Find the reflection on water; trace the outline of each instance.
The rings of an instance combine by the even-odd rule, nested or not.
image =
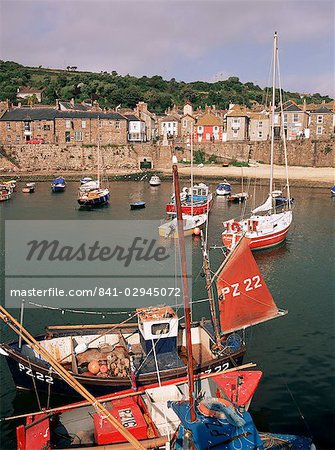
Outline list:
[[[312,435],[319,449],[335,449],[334,428],[334,273],[333,269],[334,241],[334,199],[330,198],[329,190],[320,190],[292,188],[292,194],[295,199],[294,221],[286,243],[280,247],[255,254],[256,259],[278,306],[289,311],[287,316],[254,327],[246,332],[248,350],[246,361],[254,361],[265,374],[252,404],[252,411],[259,429],[281,432]],[[119,220],[163,219],[166,204],[171,194],[171,183],[163,183],[160,187],[152,188],[145,182],[114,182],[109,185],[111,196],[111,207],[92,211],[79,211],[76,200],[77,183],[69,183],[65,192],[58,195],[51,194],[49,183],[38,183],[34,194],[22,194],[19,189],[11,201],[0,204],[1,219],[40,219]],[[15,395],[15,390],[6,365],[3,360],[0,366],[1,376],[1,416],[38,409],[35,394]],[[32,333],[42,332],[46,324],[93,323],[108,322],[100,316],[62,315],[60,311],[28,310],[25,317],[25,324]],[[216,198],[210,217],[209,245],[221,245],[222,221],[233,218],[240,218],[244,205],[229,205],[225,198]],[[204,278],[200,276],[201,268],[200,238],[193,238],[193,294],[195,299],[206,298]],[[2,424],[1,449],[15,449],[14,423]],[[200,303],[193,307],[194,319],[209,315],[208,304]],[[247,210],[267,197],[267,188],[257,189],[257,198],[252,198],[246,206]],[[223,257],[220,249],[214,249],[210,251],[213,271],[218,267]],[[138,200],[146,201],[146,209],[130,211],[129,203]],[[1,325],[2,340],[12,339],[12,334]],[[65,402],[63,398],[51,397],[51,405]],[[241,191],[241,187],[233,185],[235,192]],[[42,405],[46,406],[47,398],[41,398]],[[1,258],[5,254],[2,247]]]

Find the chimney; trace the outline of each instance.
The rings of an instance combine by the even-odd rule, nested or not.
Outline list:
[[[22,103],[20,102],[18,102],[18,108],[21,108],[22,107]]]
[[[74,99],[74,98],[71,98],[70,103],[74,108],[74,102],[75,104]]]
[[[306,100],[304,97],[303,102],[303,110],[305,113],[306,109]]]
[[[59,110],[60,110],[60,103],[59,99],[56,99],[56,109]]]

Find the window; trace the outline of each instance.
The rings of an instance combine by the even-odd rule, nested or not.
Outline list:
[[[238,135],[238,130],[233,130],[233,137],[237,137]]]
[[[240,118],[234,118],[233,121],[234,124],[240,124]]]
[[[261,128],[262,128],[263,124],[263,122],[261,121],[258,122],[258,127]]]
[[[76,131],[75,134],[75,141],[79,142],[83,140],[83,133],[80,131]]]
[[[219,128],[218,126],[214,126],[213,130],[214,128],[214,132],[216,132],[220,129]]]
[[[6,128],[7,130],[11,130],[11,126],[10,122],[7,122],[6,124]]]
[[[321,126],[317,126],[316,130],[316,134],[319,135],[321,135],[323,132],[323,127]]]
[[[120,129],[120,122],[121,121],[117,120],[115,122],[115,127],[116,129]]]
[[[210,133],[206,133],[206,140],[209,141],[210,139]]]
[[[317,122],[318,124],[322,124],[323,122],[323,116],[322,115],[318,115],[317,118]]]
[[[45,131],[50,130],[50,125],[44,125],[43,128]]]
[[[258,138],[262,138],[262,131],[258,131]]]
[[[20,140],[20,135],[16,135],[16,141],[19,142]]]
[[[170,330],[170,324],[168,323],[160,323],[158,324],[153,324],[151,328],[151,334],[155,336],[158,336],[164,334],[168,334]]]
[[[203,127],[202,126],[198,126],[198,132],[201,133],[203,132]]]
[[[295,113],[293,115],[293,122],[298,122],[299,120],[299,114]]]
[[[99,125],[99,128],[102,128],[103,126],[103,121],[101,120],[98,121]]]
[[[83,129],[86,128],[86,120],[82,120],[82,124],[81,124]]]
[[[284,116],[284,120],[283,118],[285,124],[286,122],[287,124],[287,114],[282,115]]]
[[[71,139],[70,137],[70,133],[71,132],[67,131],[65,133],[65,142],[69,143]]]
[[[11,136],[9,135],[7,135],[6,139],[9,143],[11,140]]]
[[[183,121],[183,127],[186,128],[187,126],[187,121],[185,118]]]
[[[66,126],[65,124],[66,128],[71,128],[71,120],[68,120],[67,118],[66,122]]]

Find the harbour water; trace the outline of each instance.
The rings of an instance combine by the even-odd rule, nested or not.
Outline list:
[[[330,197],[330,190],[294,188],[292,194],[295,199],[294,220],[286,243],[279,248],[255,254],[256,260],[278,306],[289,311],[287,316],[257,326],[246,331],[247,351],[245,362],[252,361],[263,371],[263,378],[250,408],[259,430],[300,434],[312,437],[318,449],[335,449],[334,330],[334,215],[335,199]],[[165,181],[159,188],[151,188],[147,182],[110,182],[111,198],[111,207],[93,211],[79,211],[76,203],[77,183],[68,183],[66,192],[52,195],[49,183],[41,183],[37,184],[35,194],[22,194],[19,186],[12,200],[0,204],[1,228],[1,301],[4,301],[3,279],[4,275],[3,261],[4,255],[3,220],[31,219],[114,220],[126,219],[131,220],[160,219],[164,217],[165,205],[171,195],[171,184]],[[0,363],[1,402],[0,417],[39,410],[38,402],[34,393],[17,394],[4,359]],[[110,318],[30,308],[25,315],[25,327],[34,334],[43,332],[45,324],[64,324],[108,322]],[[216,198],[210,216],[209,245],[221,245],[222,221],[233,217],[239,218],[243,210],[242,205],[228,205],[224,198]],[[200,238],[192,237],[193,265],[193,300],[206,298],[204,278],[198,275],[201,271]],[[15,427],[19,422],[1,423],[0,449],[5,450],[15,449]],[[208,303],[200,303],[193,307],[194,320],[209,315]],[[222,259],[221,249],[213,249],[210,253],[213,267],[217,267]],[[129,207],[131,201],[146,200],[146,209],[131,211]],[[0,324],[2,342],[15,337],[4,326]],[[257,199],[250,200],[250,205],[265,198],[267,189],[263,187],[257,190]],[[51,396],[50,405],[64,404],[68,399]],[[47,398],[40,397],[42,406],[46,406]],[[234,185],[234,192],[240,192],[241,186]]]

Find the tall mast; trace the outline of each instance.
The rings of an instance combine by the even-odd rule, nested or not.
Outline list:
[[[98,115],[98,149],[97,147],[98,153],[98,170],[97,174],[98,182],[98,186],[100,189],[100,118]]]
[[[191,122],[191,134],[190,138],[191,154],[191,214],[193,217],[193,187],[194,183],[193,176],[193,122]]]
[[[271,117],[271,140],[270,163],[270,193],[272,196],[273,186],[273,173],[274,151],[274,130],[275,108],[275,97],[276,81],[276,77],[277,43],[277,32],[274,33],[273,52],[273,56],[272,79],[272,102],[271,106],[272,110]]]
[[[203,268],[205,273],[206,281],[206,285],[212,320],[214,331],[217,348],[221,346],[220,333],[219,325],[216,310],[212,287],[212,282],[210,268],[209,257],[208,252],[206,246],[206,242],[203,237],[203,233],[201,232],[202,247],[203,261]],[[207,228],[208,226],[208,219],[207,217]]]
[[[173,176],[175,196],[178,230],[178,236],[180,253],[182,274],[183,292],[184,308],[186,331],[186,347],[188,355],[187,362],[188,389],[189,393],[190,417],[191,422],[196,421],[196,416],[194,408],[194,381],[193,356],[191,334],[191,321],[188,284],[187,273],[186,255],[185,248],[184,234],[181,204],[177,161],[177,157],[173,156],[172,163],[173,161]]]
[[[103,404],[100,402],[76,379],[37,341],[34,338],[19,322],[8,313],[8,311],[0,305],[0,318],[17,334],[22,337],[24,341],[44,359],[45,359],[58,374],[65,381],[83,397],[94,407],[99,414],[104,416],[109,423],[118,431],[119,431],[124,438],[135,448],[139,450],[144,450],[145,448],[124,426],[119,423],[117,419],[113,417]]]

